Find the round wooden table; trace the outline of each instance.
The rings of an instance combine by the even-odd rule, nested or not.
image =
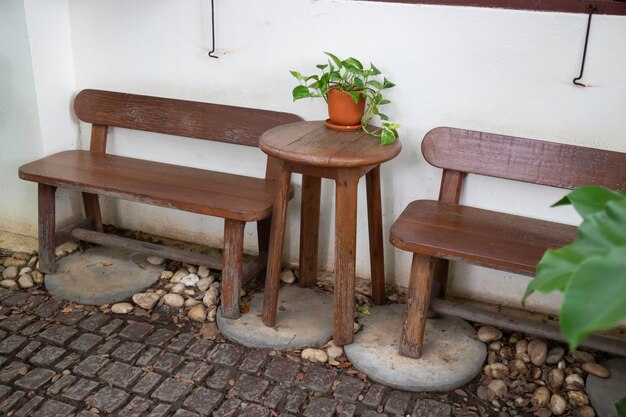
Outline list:
[[[317,279],[317,263],[321,178],[333,179],[336,185],[334,319],[333,340],[338,346],[353,342],[357,203],[357,187],[360,178],[365,175],[366,179],[372,290],[372,297],[375,303],[382,304],[385,298],[384,266],[380,179],[380,164],[392,159],[401,152],[401,143],[396,140],[393,144],[381,146],[378,139],[366,134],[361,130],[354,132],[339,132],[326,128],[322,121],[294,123],[273,128],[262,135],[259,144],[260,148],[271,157],[273,176],[277,180],[275,202],[273,209],[263,310],[263,322],[268,326],[275,326],[285,228],[287,204],[289,198],[291,173],[302,173],[302,195],[300,241],[300,267],[299,285],[304,286],[315,286]]]

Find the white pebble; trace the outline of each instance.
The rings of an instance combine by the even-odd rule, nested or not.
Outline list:
[[[208,278],[210,274],[210,271],[208,267],[204,266],[199,266],[198,270],[197,271],[197,275],[201,278]]]
[[[14,280],[10,279],[5,279],[0,281],[0,286],[4,288],[10,289],[14,289],[17,288],[17,284]]]
[[[307,348],[302,351],[301,356],[303,359],[315,362],[325,363],[328,359],[327,353],[322,350],[318,349],[311,348]]]
[[[157,293],[137,293],[132,296],[132,301],[140,307],[146,310],[151,310],[156,304],[159,301],[160,297]]]
[[[182,279],[184,277],[188,275],[190,273],[185,269],[180,269],[171,277],[170,282],[173,283],[179,283]]]
[[[165,261],[165,259],[161,257],[157,256],[148,256],[147,259],[147,261],[149,264],[157,266],[163,264]]]
[[[214,281],[214,279],[211,275],[207,277],[199,279],[196,285],[200,292],[201,291],[206,291]]]
[[[293,272],[294,271],[288,270],[290,269],[286,269],[281,272],[280,276],[280,280],[285,283],[287,284],[291,284],[295,282],[296,278]]]
[[[183,307],[185,300],[181,295],[177,294],[170,293],[163,296],[164,303],[173,308],[179,308]]]
[[[190,273],[181,279],[181,283],[188,287],[192,287],[198,283],[199,279],[198,275],[194,274],[195,273]]]
[[[206,312],[205,307],[201,304],[193,307],[189,310],[187,314],[190,319],[197,322],[204,322],[206,318]]]
[[[160,279],[166,280],[166,279],[168,280],[172,278],[174,274],[172,271],[163,271],[160,276]]]
[[[334,359],[339,357],[343,355],[343,351],[342,347],[335,345],[335,344],[332,340],[329,342],[329,346],[326,350],[327,353],[330,359]]]
[[[171,292],[178,294],[183,292],[184,291],[186,287],[185,286],[182,282],[180,282],[176,284],[171,288]]]
[[[15,279],[18,275],[18,268],[14,266],[8,266],[2,273],[2,277],[5,279]]]
[[[31,288],[35,285],[32,276],[29,274],[23,274],[25,275],[21,275],[18,279],[18,282],[21,288],[26,289]]]
[[[127,314],[131,313],[134,309],[133,305],[129,303],[125,302],[121,302],[123,303],[117,303],[112,305],[111,307],[111,311],[116,314]]]
[[[198,269],[196,266],[192,265],[187,265],[186,268],[189,272],[190,273],[194,274],[197,273]]]

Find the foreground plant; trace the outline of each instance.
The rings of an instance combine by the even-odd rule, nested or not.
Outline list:
[[[301,83],[294,88],[292,93],[294,101],[305,98],[322,98],[328,103],[328,95],[331,90],[343,91],[351,97],[356,105],[363,97],[366,101],[365,111],[361,119],[361,126],[366,133],[379,138],[383,145],[391,143],[397,139],[399,124],[389,122],[388,116],[380,111],[380,107],[391,102],[383,97],[382,91],[396,86],[392,82],[383,77],[382,81],[376,77],[382,74],[372,63],[367,69],[359,60],[352,57],[342,60],[330,52],[324,52],[329,58],[327,63],[316,65],[322,74],[305,76],[296,71],[289,71]],[[368,131],[368,125],[375,117],[379,117],[382,121],[380,130]]]

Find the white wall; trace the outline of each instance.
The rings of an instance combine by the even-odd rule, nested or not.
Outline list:
[[[325,118],[323,101],[291,103],[290,92],[294,85],[288,69],[310,72],[323,59],[322,50],[373,62],[398,86],[388,94],[393,102],[388,111],[401,125],[402,155],[383,167],[383,202],[385,233],[407,203],[418,198],[436,198],[441,171],[427,165],[419,153],[420,140],[429,129],[443,125],[626,151],[623,135],[626,127],[626,17],[594,16],[585,79],[593,88],[575,88],[570,81],[578,73],[586,24],[585,15],[458,7],[410,5],[340,0],[216,0],[217,45],[225,55],[218,61],[205,56],[210,44],[210,0],[147,0],[123,1],[69,0],[75,88],[101,88],[295,112],[310,120]],[[110,150],[115,153],[259,176],[263,175],[264,156],[260,151],[190,140],[183,140],[113,129]],[[462,197],[467,204],[572,223],[578,222],[572,211],[548,208],[564,191],[471,176]],[[217,245],[221,243],[222,221],[128,202],[106,204],[106,219],[122,226]],[[452,291],[467,297],[517,305],[528,279],[462,265],[453,269]],[[333,188],[324,181],[320,266],[332,270]],[[411,257],[386,245],[387,278],[405,286]],[[361,186],[357,274],[369,276],[364,190]],[[298,192],[290,207],[286,260],[297,261]],[[554,297],[533,299],[530,308],[554,310]],[[255,251],[254,229],[247,228],[247,248]],[[83,144],[90,132],[83,128]]]

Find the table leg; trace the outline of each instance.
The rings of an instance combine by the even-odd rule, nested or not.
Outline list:
[[[380,166],[377,166],[370,171],[366,175],[367,204],[370,260],[371,274],[372,295],[373,301],[378,305],[385,303],[385,286],[384,263],[383,231],[382,226],[381,192],[380,181]]]
[[[321,178],[305,175],[303,175],[302,180],[301,223],[300,232],[299,273],[299,285],[303,287],[315,286],[317,281],[318,255],[319,227]]]
[[[353,339],[355,276],[357,199],[357,188],[359,175],[342,169],[336,181],[335,244],[335,272],[334,299],[334,325],[333,340],[338,346],[352,343]]]
[[[288,199],[290,186],[291,172],[282,169],[277,179],[275,200],[273,209],[268,256],[268,263],[264,294],[263,313],[262,318],[265,325],[271,327],[275,326],[278,294],[280,283],[281,264],[284,240]]]

